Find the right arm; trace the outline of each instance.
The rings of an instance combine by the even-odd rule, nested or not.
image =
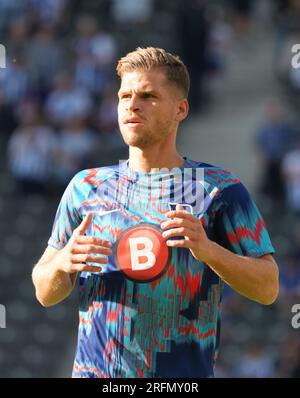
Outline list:
[[[36,292],[36,296],[38,300],[43,306],[48,307],[57,304],[69,296],[74,286],[76,278],[78,272],[101,272],[101,266],[95,266],[87,265],[86,262],[103,264],[108,262],[107,256],[111,254],[111,245],[108,241],[94,237],[84,235],[92,219],[92,214],[88,214],[80,225],[74,231],[70,239],[64,248],[57,250],[50,246],[48,246],[40,260],[35,266],[33,270],[32,277]],[[102,254],[101,258],[94,254]]]

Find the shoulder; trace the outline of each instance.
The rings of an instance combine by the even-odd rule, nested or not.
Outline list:
[[[89,190],[90,189],[97,188],[103,183],[109,179],[117,177],[118,171],[118,165],[114,165],[108,166],[103,167],[86,169],[79,172],[74,176],[70,183],[73,188],[85,190],[85,189]]]
[[[211,186],[210,190],[217,188],[219,193],[230,187],[241,184],[240,178],[232,172],[225,169],[219,166],[211,164],[201,162],[201,161],[190,160],[189,163],[190,166],[199,170],[202,170],[202,173],[205,185]]]
[[[106,182],[113,178],[114,181],[116,181],[116,176],[118,168],[114,166],[110,166],[108,167],[92,168],[79,171],[71,180],[66,188],[62,198],[61,203],[73,208],[79,213],[85,207],[96,203],[98,199],[99,187]]]

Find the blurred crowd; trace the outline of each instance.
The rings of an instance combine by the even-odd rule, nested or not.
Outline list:
[[[300,143],[299,116],[300,104],[299,100],[300,90],[300,67],[294,68],[292,60],[295,54],[291,51],[294,44],[300,43],[300,0],[277,1],[277,8],[274,17],[274,71],[280,88],[278,96],[270,100],[266,107],[263,120],[257,131],[255,145],[257,154],[262,166],[262,178],[260,188],[260,192],[268,198],[272,204],[285,205],[296,217],[300,215]]]
[[[209,112],[218,93],[219,82],[227,73],[229,55],[235,40],[246,44],[253,31],[254,0],[94,0],[0,0],[0,42],[6,47],[6,69],[0,69],[0,128],[1,162],[12,180],[12,192],[24,195],[39,194],[47,198],[62,192],[73,175],[81,169],[116,163],[127,156],[127,150],[118,132],[117,101],[118,80],[115,71],[116,62],[119,57],[139,46],[151,45],[164,47],[179,54],[188,66],[192,83],[190,96],[191,114],[200,116],[205,112]],[[280,89],[280,96],[271,99],[266,106],[263,119],[255,132],[254,149],[260,163],[260,180],[258,184],[258,201],[266,218],[277,253],[280,270],[280,297],[275,305],[266,310],[247,301],[226,288],[224,297],[223,322],[220,358],[217,369],[217,377],[300,377],[300,340],[289,325],[291,316],[288,310],[298,299],[300,291],[300,133],[299,129],[300,99],[300,69],[291,68],[291,46],[300,41],[300,0],[274,0],[269,2],[271,6],[274,49],[274,75]],[[253,324],[260,324],[254,334]]]
[[[219,1],[188,0],[183,3],[179,0],[173,2],[152,0],[94,0],[73,2],[69,0],[18,0],[13,2],[0,0],[0,36],[6,48],[6,68],[0,71],[0,123],[1,143],[7,154],[7,165],[14,180],[15,189],[23,194],[38,193],[47,195],[54,191],[63,189],[74,174],[80,169],[114,163],[127,156],[127,150],[119,134],[116,109],[118,82],[115,71],[116,62],[119,57],[139,46],[155,45],[165,47],[180,54],[189,68],[193,84],[191,90],[191,112],[195,114],[206,110],[215,92],[215,81],[226,71],[226,55],[231,42],[232,30]],[[168,30],[175,35],[164,35]]]
[[[269,308],[263,308],[259,305],[254,304],[233,293],[229,288],[225,289],[223,314],[224,318],[220,361],[217,368],[217,376],[225,377],[300,377],[300,345],[299,330],[293,328],[291,322],[293,315],[291,311],[294,304],[299,303],[300,293],[300,125],[300,68],[293,68],[292,57],[296,54],[291,51],[294,44],[300,44],[300,0],[273,0],[272,5],[273,63],[272,67],[274,75],[274,95],[266,102],[261,121],[253,132],[253,151],[258,163],[257,193],[255,198],[265,218],[275,249],[280,272],[280,294],[275,304]]]
[[[15,2],[0,1],[0,28],[7,52],[7,67],[0,72],[0,114],[2,142],[7,146],[8,167],[15,181],[17,190],[25,194],[30,193],[48,194],[54,189],[63,189],[72,177],[78,170],[107,161],[110,151],[118,152],[123,146],[117,131],[116,96],[116,83],[114,77],[114,65],[118,52],[117,40],[111,32],[103,27],[101,20],[91,14],[79,14],[72,18],[72,4],[66,0],[53,0],[41,1],[30,0]]]

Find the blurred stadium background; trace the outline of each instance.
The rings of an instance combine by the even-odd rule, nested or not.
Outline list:
[[[0,329],[0,377],[70,377],[77,334],[77,295],[75,291],[65,302],[46,310],[36,302],[30,272],[46,247],[58,201],[70,178],[80,169],[112,164],[128,156],[118,132],[116,113],[116,91],[118,84],[115,74],[115,63],[118,58],[138,46],[160,46],[180,54],[189,68],[192,80],[191,101],[191,115],[179,131],[179,149],[182,154],[227,168],[236,173],[250,190],[262,211],[270,231],[280,269],[280,296],[274,306],[265,307],[249,301],[226,288],[223,303],[223,321],[220,353],[216,371],[216,377],[300,377],[300,331],[291,327],[291,306],[299,301],[300,283],[300,135],[299,127],[300,95],[300,69],[291,69],[291,45],[300,42],[300,0],[242,0],[0,0],[0,43],[6,47],[6,69],[0,69],[0,242],[0,303],[6,306],[6,329]]]

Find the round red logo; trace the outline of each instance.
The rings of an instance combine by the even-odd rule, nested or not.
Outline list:
[[[147,223],[143,223],[130,228],[120,234],[116,247],[116,261],[119,268],[125,275],[128,278],[137,282],[150,282],[160,277],[167,269],[170,257],[170,250],[161,234],[161,230],[155,225]]]

